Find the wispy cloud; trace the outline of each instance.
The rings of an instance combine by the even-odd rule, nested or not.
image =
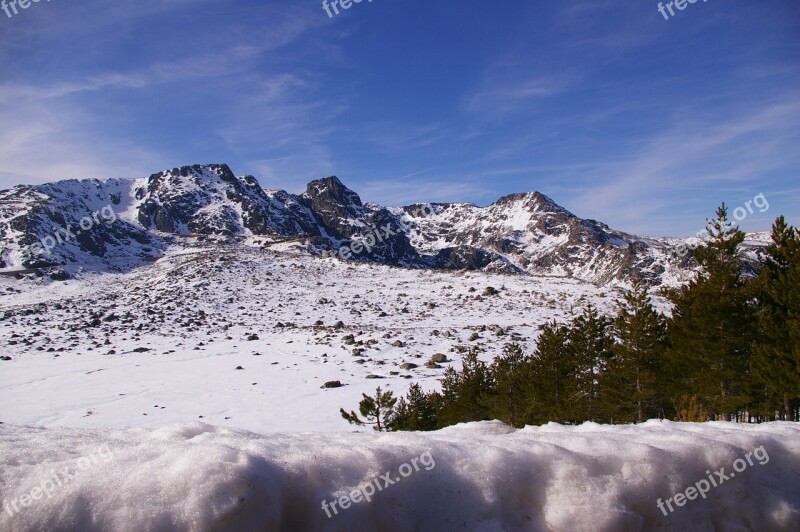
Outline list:
[[[736,116],[707,122],[689,119],[680,120],[649,142],[641,152],[633,154],[628,161],[597,165],[594,173],[597,177],[594,185],[583,189],[570,204],[575,210],[597,217],[611,213],[616,222],[634,230],[650,233],[657,229],[648,225],[648,221],[662,210],[682,210],[681,203],[690,199],[690,193],[695,183],[713,183],[720,192],[727,185],[746,182],[751,184],[751,195],[760,192],[763,187],[755,184],[773,170],[791,168],[797,157],[791,150],[798,141],[798,130],[793,124],[800,123],[800,102],[791,97],[785,100],[772,102],[761,108],[740,110]],[[754,142],[759,148],[756,152],[746,149]]]
[[[464,97],[462,106],[465,111],[476,113],[489,114],[495,119],[511,113],[523,110],[529,110],[531,105],[561,93],[568,89],[576,79],[565,75],[555,75],[548,77],[539,77],[511,82],[498,80],[486,81],[482,87]]]

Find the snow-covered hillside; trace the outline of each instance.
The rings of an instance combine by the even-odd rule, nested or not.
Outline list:
[[[379,385],[403,394],[413,381],[429,389],[437,387],[445,366],[460,368],[461,354],[470,346],[484,346],[487,359],[499,354],[503,344],[515,340],[531,348],[542,324],[553,319],[564,320],[591,301],[610,314],[621,291],[570,279],[482,273],[414,270],[312,257],[290,242],[266,250],[255,245],[231,247],[193,238],[179,246],[182,251],[127,273],[84,274],[81,278],[55,282],[45,277],[31,282],[0,276],[0,337],[11,360],[0,360],[0,404],[16,405],[0,412],[0,422],[91,427],[154,426],[193,419],[254,430],[351,430],[338,414],[340,407],[354,408],[364,392],[372,392]],[[429,363],[437,352],[446,355],[448,362]],[[321,389],[328,381],[341,381],[342,387]],[[488,296],[486,288],[493,287],[499,293]]]
[[[510,195],[485,208],[466,204],[415,205],[390,209],[365,203],[335,177],[313,181],[302,196],[262,189],[252,176],[236,177],[223,165],[172,169],[141,180],[70,181],[0,192],[0,222],[5,260],[46,241],[52,252],[25,262],[4,261],[0,279],[0,461],[0,529],[5,530],[583,530],[798,530],[800,519],[800,427],[786,423],[742,426],[720,423],[699,425],[652,421],[639,426],[543,426],[515,430],[496,422],[456,426],[432,433],[377,434],[345,423],[338,409],[352,409],[378,386],[403,396],[413,382],[435,390],[448,365],[460,369],[461,355],[476,346],[489,361],[510,341],[530,352],[544,323],[568,320],[591,304],[610,316],[632,278],[645,277],[655,285],[678,285],[694,274],[691,260],[670,255],[683,239],[641,239],[574,216],[540,193]],[[680,494],[719,469],[756,456],[756,461],[699,500],[679,505]],[[387,226],[392,234],[381,243],[345,262],[322,254],[366,242],[371,232]],[[388,472],[395,475],[368,503],[343,498]],[[763,244],[766,235],[752,235],[747,253]],[[668,302],[655,294],[654,305],[669,313]],[[674,507],[662,512],[658,500]]]
[[[12,532],[32,530],[136,531],[322,531],[375,530],[440,532],[445,530],[615,532],[665,530],[720,531],[795,531],[800,529],[800,427],[789,422],[754,425],[676,423],[653,421],[638,426],[552,425],[514,430],[495,421],[461,425],[430,433],[321,435],[312,433],[260,434],[215,427],[198,422],[152,430],[107,430],[47,429],[0,425],[0,498],[6,506],[0,516],[0,528]]]

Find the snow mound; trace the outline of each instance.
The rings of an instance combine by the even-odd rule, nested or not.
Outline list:
[[[120,531],[203,530],[567,530],[571,531],[708,530],[800,530],[800,425],[789,423],[742,425],[727,423],[692,424],[652,421],[636,426],[609,426],[592,424],[570,427],[554,424],[515,430],[498,422],[468,423],[432,433],[350,434],[293,433],[260,434],[197,423],[170,426],[160,429],[91,430],[0,425],[0,529],[13,531],[44,530]],[[677,494],[691,494],[691,488],[718,477],[718,470],[727,478],[679,506]],[[657,506],[658,499],[671,501],[672,513]]]

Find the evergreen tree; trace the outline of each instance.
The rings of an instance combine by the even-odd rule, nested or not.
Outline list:
[[[781,419],[798,420],[797,411],[800,394],[800,231],[786,224],[782,215],[775,222],[772,228],[772,244],[767,247],[763,267],[758,280],[760,304],[759,309],[759,339],[756,343],[750,365],[753,376],[758,412],[771,420],[779,410]]]
[[[612,349],[615,355],[609,369],[607,389],[615,421],[621,422],[644,421],[650,418],[664,416],[661,385],[663,381],[662,366],[667,337],[666,320],[653,307],[645,286],[637,282],[623,300],[618,302],[620,308],[613,326],[613,331],[616,341]]]
[[[503,348],[503,354],[494,360],[490,367],[490,380],[494,383],[493,393],[484,397],[484,403],[488,408],[490,418],[499,420],[514,427],[523,427],[531,416],[533,392],[532,388],[534,384],[530,357],[525,356],[519,344],[506,344]]]
[[[432,402],[429,395],[424,392],[419,384],[415,383],[410,386],[409,391],[406,397],[401,397],[398,402],[394,411],[390,424],[391,430],[412,431],[429,431],[437,429],[437,408],[435,402]]]
[[[457,372],[451,367],[446,368],[442,382],[442,405],[438,415],[439,426],[442,427],[464,422],[487,420],[490,419],[489,410],[486,406],[482,396],[493,394],[493,384],[486,364],[478,359],[478,350],[472,347],[464,357],[461,372]]]
[[[607,394],[603,393],[606,388],[604,380],[609,363],[612,357],[612,340],[609,334],[610,320],[599,314],[595,306],[589,305],[587,309],[573,321],[569,335],[568,348],[576,366],[574,375],[577,397],[575,414],[578,421],[611,422],[612,406],[607,401]]]
[[[702,268],[697,277],[686,286],[669,295],[674,305],[669,334],[671,348],[668,352],[671,371],[671,394],[674,404],[682,395],[697,396],[700,410],[710,413],[720,420],[731,420],[731,415],[741,411],[748,401],[748,366],[755,329],[754,308],[738,255],[739,246],[744,241],[744,233],[733,227],[727,218],[727,209],[724,204],[717,210],[717,219],[706,221],[710,239],[707,244],[695,250],[695,256]]]
[[[575,375],[577,364],[573,352],[568,348],[569,336],[569,329],[554,322],[544,325],[537,341],[537,346],[531,361],[531,371],[532,375],[531,394],[528,398],[531,414],[528,423],[541,424],[553,421],[564,423],[577,421],[575,414],[575,407],[578,397]]]
[[[350,423],[362,426],[365,425],[372,425],[374,430],[380,431],[389,430],[389,426],[393,413],[393,409],[397,400],[394,397],[392,391],[383,392],[380,386],[378,387],[374,398],[362,393],[363,398],[359,405],[359,410],[362,416],[366,417],[366,421],[362,421],[354,411],[348,413],[341,407],[340,412],[341,416]]]

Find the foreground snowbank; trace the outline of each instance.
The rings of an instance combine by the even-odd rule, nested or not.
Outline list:
[[[545,426],[514,430],[496,422],[461,425],[433,433],[371,434],[257,434],[196,423],[159,429],[101,430],[0,426],[0,500],[5,501],[0,523],[1,530],[434,530],[690,530],[800,530],[800,425],[783,423],[746,426],[725,423],[685,424],[652,421],[638,426]],[[718,483],[678,506],[674,494],[691,495],[690,487]],[[672,513],[656,505],[671,498]],[[723,467],[725,479],[714,474]]]

